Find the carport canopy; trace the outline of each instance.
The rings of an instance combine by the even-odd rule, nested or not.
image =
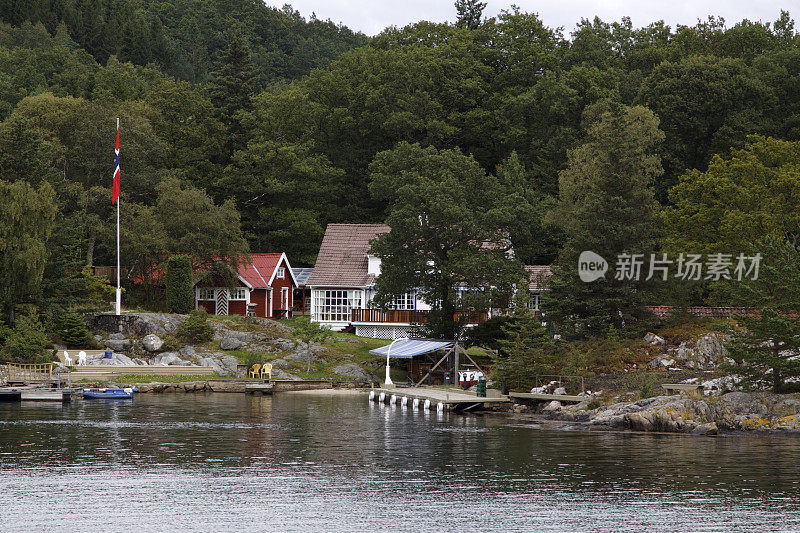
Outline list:
[[[389,358],[410,359],[418,355],[421,355],[443,349],[449,349],[455,344],[451,341],[412,339],[402,339],[383,347],[370,350],[371,354],[378,356],[386,357],[389,352]]]

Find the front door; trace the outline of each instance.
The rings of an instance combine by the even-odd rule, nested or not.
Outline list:
[[[228,307],[229,297],[227,288],[217,288],[216,291],[216,303],[215,314],[220,315],[228,315]]]
[[[289,308],[289,290],[286,286],[281,289],[281,310],[288,311]],[[286,316],[288,317],[288,312],[287,311]]]

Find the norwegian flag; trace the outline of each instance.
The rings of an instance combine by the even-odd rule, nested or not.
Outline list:
[[[112,198],[112,205],[118,201],[120,193],[120,155],[119,132],[119,119],[117,119],[117,126],[116,141],[114,171],[113,179]]]

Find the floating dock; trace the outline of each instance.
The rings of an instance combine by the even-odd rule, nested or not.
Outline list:
[[[420,387],[413,388],[379,388],[370,390],[370,400],[381,403],[397,404],[414,408],[460,411],[470,411],[482,407],[486,404],[502,404],[511,402],[507,396],[502,395],[479,397],[472,393],[451,389],[443,389]]]
[[[70,389],[59,389],[31,387],[5,387],[0,389],[0,401],[5,402],[25,402],[32,401],[55,402],[70,402],[73,391]]]

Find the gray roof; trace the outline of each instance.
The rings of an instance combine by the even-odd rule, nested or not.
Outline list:
[[[322,242],[315,267],[313,272],[306,282],[307,286],[352,287],[367,287],[373,284],[374,276],[368,274],[368,264],[367,255],[371,246],[370,242],[379,235],[390,231],[389,225],[381,224],[329,224]]]
[[[302,287],[305,286],[309,277],[313,273],[314,268],[303,267],[299,267],[295,268],[293,266],[292,271],[297,282],[298,287]]]

